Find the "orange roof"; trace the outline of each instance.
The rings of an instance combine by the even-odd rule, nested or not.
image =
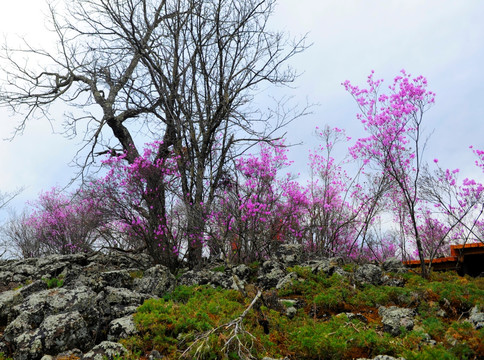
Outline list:
[[[445,263],[451,264],[452,263],[463,262],[462,256],[459,260],[459,256],[465,255],[465,253],[476,254],[484,253],[484,243],[469,243],[471,244],[459,245],[451,245],[450,248],[451,252],[451,256],[448,257],[436,258],[432,260],[432,264],[439,264],[443,265]],[[403,261],[403,264],[411,266],[415,266],[420,265],[420,260],[411,260],[409,261]],[[425,259],[425,263],[428,264],[430,260]]]
[[[459,257],[455,256],[451,256],[449,257],[437,258],[433,259],[432,263],[437,263],[450,262],[457,261]],[[420,264],[420,260],[411,260],[409,261],[404,261],[403,263],[407,265],[415,265]],[[425,259],[425,263],[429,263],[430,260],[429,259]]]
[[[484,243],[479,243],[481,242],[477,243],[473,243],[462,245],[451,245],[450,248],[452,257],[453,256],[457,256],[459,255],[456,250],[459,250],[464,249],[464,253],[465,251],[465,249],[477,248],[481,248],[481,246],[484,250]]]

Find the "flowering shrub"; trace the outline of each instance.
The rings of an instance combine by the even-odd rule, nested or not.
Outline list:
[[[483,226],[484,222],[482,218],[484,210],[484,185],[472,179],[466,178],[460,182],[458,178],[459,169],[450,170],[448,169],[444,170],[438,166],[438,160],[436,158],[434,162],[438,168],[432,174],[427,171],[424,177],[423,184],[423,197],[428,203],[433,205],[433,218],[438,217],[446,225],[441,225],[447,230],[445,234],[449,241],[463,244],[469,241],[478,240],[482,242],[484,238]],[[479,157],[475,164],[482,169],[481,152],[477,150],[472,151]]]
[[[113,156],[103,161],[104,165],[108,167],[109,171],[104,177],[90,183],[85,190],[85,194],[91,198],[100,200],[100,210],[107,220],[105,225],[126,235],[131,246],[144,246],[155,262],[163,263],[171,268],[175,269],[179,260],[180,251],[183,245],[184,230],[184,222],[183,211],[179,204],[180,200],[177,161],[176,155],[161,159],[157,154],[157,150],[163,142],[157,141],[146,145],[144,152],[131,163],[126,162],[126,153],[119,156]]]
[[[282,243],[298,243],[303,245],[308,256],[338,256],[365,261],[380,261],[393,256],[429,258],[446,255],[449,242],[483,241],[484,235],[484,185],[471,179],[457,180],[458,171],[438,169],[432,174],[422,160],[424,145],[421,132],[423,114],[434,102],[434,94],[426,89],[428,81],[422,76],[413,78],[404,71],[396,77],[387,94],[381,93],[382,80],[374,80],[373,73],[369,76],[366,89],[361,89],[347,81],[343,85],[353,95],[361,111],[357,116],[369,136],[357,140],[340,163],[333,155],[336,145],[350,143],[343,129],[326,127],[317,130],[321,141],[320,147],[308,155],[312,178],[304,187],[290,174],[280,174],[290,163],[284,143],[261,143],[259,154],[236,158],[231,171],[228,163],[217,172],[218,181],[203,176],[206,192],[191,194],[185,189],[191,189],[179,173],[188,169],[181,153],[176,155],[160,141],[147,144],[142,155],[128,158],[128,154],[114,155],[102,162],[108,169],[104,177],[96,179],[72,196],[64,195],[55,189],[41,195],[34,205],[34,211],[22,220],[23,229],[12,227],[12,238],[25,247],[24,256],[48,253],[69,253],[89,250],[101,245],[128,248],[144,248],[155,261],[176,270],[185,262],[199,261],[201,256],[220,257],[236,262],[250,262],[269,258]],[[392,232],[380,229],[382,218],[390,216],[399,227]],[[476,165],[484,171],[484,151],[472,149],[477,158]],[[216,144],[212,150],[213,158],[222,156]]]
[[[282,242],[301,241],[303,234],[301,227],[301,220],[308,202],[304,189],[288,175],[279,179],[278,171],[291,164],[287,158],[287,150],[281,143],[274,146],[262,143],[259,156],[251,155],[247,157],[238,159],[236,166],[236,173],[241,181],[221,191],[209,217],[210,240],[209,245],[211,253],[231,258],[238,262],[248,262],[269,257]]]
[[[32,248],[37,248],[37,254],[24,254],[24,256],[30,256],[44,254],[67,254],[92,250],[96,241],[100,236],[99,230],[103,224],[103,220],[100,216],[98,199],[86,199],[74,196],[62,195],[58,189],[54,188],[52,190],[41,194],[36,202],[33,203],[34,210],[30,215],[25,217],[21,220],[26,228],[30,229],[27,235],[33,238],[26,241],[24,245],[30,243]]]
[[[373,71],[367,79],[368,88],[361,89],[347,81],[344,84],[346,90],[351,93],[357,102],[361,111],[357,117],[362,123],[369,136],[358,140],[350,150],[353,157],[362,159],[363,163],[391,179],[393,185],[388,193],[397,214],[403,208],[405,212],[401,226],[406,235],[414,239],[422,265],[422,274],[426,277],[426,271],[424,263],[424,254],[419,224],[418,210],[419,206],[419,181],[422,168],[422,158],[425,142],[421,140],[423,113],[435,102],[435,94],[426,90],[427,80],[422,76],[413,78],[402,69],[400,76],[395,77],[393,84],[389,86],[389,94],[379,94],[380,88],[383,80],[373,80]]]

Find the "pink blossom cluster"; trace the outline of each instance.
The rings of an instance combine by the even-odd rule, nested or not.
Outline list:
[[[202,202],[193,204],[191,195],[181,192],[180,157],[163,148],[163,142],[156,141],[146,145],[143,154],[128,162],[127,153],[110,157],[102,162],[107,169],[106,176],[94,180],[73,196],[66,196],[55,190],[41,195],[25,224],[35,229],[36,237],[53,251],[65,253],[90,250],[96,240],[108,241],[110,233],[110,245],[129,247],[144,246],[155,261],[176,269],[185,258],[187,248],[195,243],[203,245],[203,256],[221,257],[236,262],[248,262],[267,259],[284,243],[302,244],[308,256],[338,256],[367,261],[381,261],[390,257],[416,258],[444,256],[450,242],[482,241],[484,233],[484,186],[475,180],[465,179],[459,183],[456,171],[438,169],[432,173],[423,161],[424,142],[422,132],[423,113],[434,103],[435,94],[427,90],[427,80],[421,76],[413,78],[403,70],[384,93],[382,89],[383,80],[374,80],[372,71],[365,88],[361,89],[347,81],[343,85],[355,99],[360,109],[358,117],[368,135],[353,142],[343,129],[324,127],[316,130],[322,144],[309,154],[310,180],[304,186],[291,174],[282,171],[292,164],[288,159],[288,149],[283,142],[261,143],[258,153],[236,159],[232,170],[225,180],[214,187],[209,176],[204,179],[207,194]],[[477,158],[476,165],[484,171],[484,151],[472,150]],[[189,224],[189,213],[198,210],[198,227]],[[334,153],[338,146],[343,146],[348,155],[338,160]],[[396,226],[382,230],[383,218],[392,218]]]
[[[40,246],[39,253],[56,253],[67,254],[92,250],[95,243],[99,236],[99,229],[102,224],[100,218],[99,199],[89,199],[73,196],[69,196],[62,194],[60,190],[54,188],[49,191],[41,194],[38,200],[32,204],[33,210],[29,216],[23,219],[24,225],[33,230],[31,233],[35,240]]]

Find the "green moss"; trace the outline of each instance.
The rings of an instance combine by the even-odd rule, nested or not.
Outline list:
[[[448,325],[444,323],[442,319],[434,317],[430,317],[422,320],[422,324],[426,332],[434,339],[436,339],[441,340],[443,337],[448,327]]]
[[[164,354],[175,356],[180,342],[186,345],[194,341],[197,334],[207,331],[233,318],[235,314],[243,313],[244,301],[239,293],[231,290],[214,289],[208,286],[197,286],[187,287],[183,286],[177,288],[173,293],[162,299],[149,299],[139,308],[134,318],[136,325],[143,335],[126,340],[125,344],[133,351],[145,350],[150,348],[155,349]],[[217,355],[217,350],[212,353]],[[216,339],[210,339],[211,343]]]
[[[353,271],[354,273],[355,268],[355,264],[349,263],[348,264],[344,264],[342,268],[344,271],[352,273]]]
[[[48,289],[58,288],[63,286],[64,282],[63,277],[61,276],[58,277],[60,278],[55,278],[57,277],[46,279],[48,278],[42,278],[42,279],[47,285]]]
[[[330,287],[316,296],[314,299],[314,304],[318,307],[324,310],[336,310],[340,309],[343,310],[345,301],[348,297],[350,293],[347,288],[341,287]]]
[[[145,273],[141,270],[134,270],[136,271],[131,271],[129,274],[132,279],[139,278],[143,278],[144,274]]]
[[[345,278],[337,274],[330,276],[323,273],[312,273],[310,268],[295,267],[289,270],[298,274],[298,279],[279,291],[277,296],[287,299],[284,305],[289,306],[292,299],[304,305],[291,320],[281,311],[272,309],[270,305],[260,304],[251,310],[244,319],[242,325],[247,332],[240,335],[239,340],[245,344],[254,358],[270,357],[275,358],[334,359],[370,358],[382,354],[411,359],[472,359],[483,355],[484,330],[475,330],[470,323],[459,320],[461,311],[482,301],[482,283],[479,279],[461,278],[453,274],[433,274],[428,281],[415,274],[394,275],[404,279],[405,287],[376,286],[370,285],[355,287]],[[159,351],[168,359],[175,359],[197,339],[208,331],[213,330],[203,343],[197,343],[199,359],[238,359],[237,348],[226,345],[233,328],[220,326],[235,319],[247,308],[253,298],[244,298],[239,292],[212,288],[208,286],[180,286],[162,299],[146,301],[138,310],[135,319],[141,335],[122,341],[133,355],[127,359],[138,359],[154,348]],[[397,338],[381,332],[381,320],[378,315],[377,305],[394,305],[415,308],[417,312],[415,330],[402,332]],[[345,312],[362,313],[369,321],[349,320]],[[451,316],[444,318],[436,315],[442,307]],[[425,344],[428,336],[438,344],[431,346]],[[188,358],[194,357],[193,351],[188,354]],[[452,310],[460,315],[452,316]]]
[[[379,334],[373,329],[366,329],[360,324],[349,322],[347,316],[341,315],[332,318],[328,321],[322,322],[316,322],[309,320],[301,326],[290,330],[290,338],[294,340],[291,343],[290,350],[298,354],[301,358],[308,359],[317,359],[321,358],[330,359],[341,359],[357,357],[375,356],[379,354],[391,353],[391,336],[384,334],[383,336]]]
[[[418,351],[412,350],[404,350],[403,356],[408,360],[433,360],[437,359],[441,360],[456,360],[463,359],[457,357],[451,352],[442,345],[440,344],[434,346],[423,346],[418,349]]]
[[[219,272],[223,272],[221,273],[225,272],[226,268],[224,265],[220,265],[220,266],[213,268],[212,271]]]

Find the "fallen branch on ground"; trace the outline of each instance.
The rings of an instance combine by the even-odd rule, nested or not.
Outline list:
[[[230,332],[222,350],[227,353],[231,347],[235,347],[241,360],[247,360],[255,358],[251,354],[251,350],[253,342],[256,338],[254,336],[244,329],[243,324],[244,319],[262,295],[262,291],[258,290],[257,294],[242,314],[235,319],[214,328],[199,335],[195,341],[181,354],[180,358],[187,357],[193,349],[196,349],[191,358],[199,359],[205,346],[208,341],[210,336],[220,331],[226,331],[230,328]],[[251,339],[251,345],[249,346],[245,343],[242,340],[244,336],[249,336]]]

